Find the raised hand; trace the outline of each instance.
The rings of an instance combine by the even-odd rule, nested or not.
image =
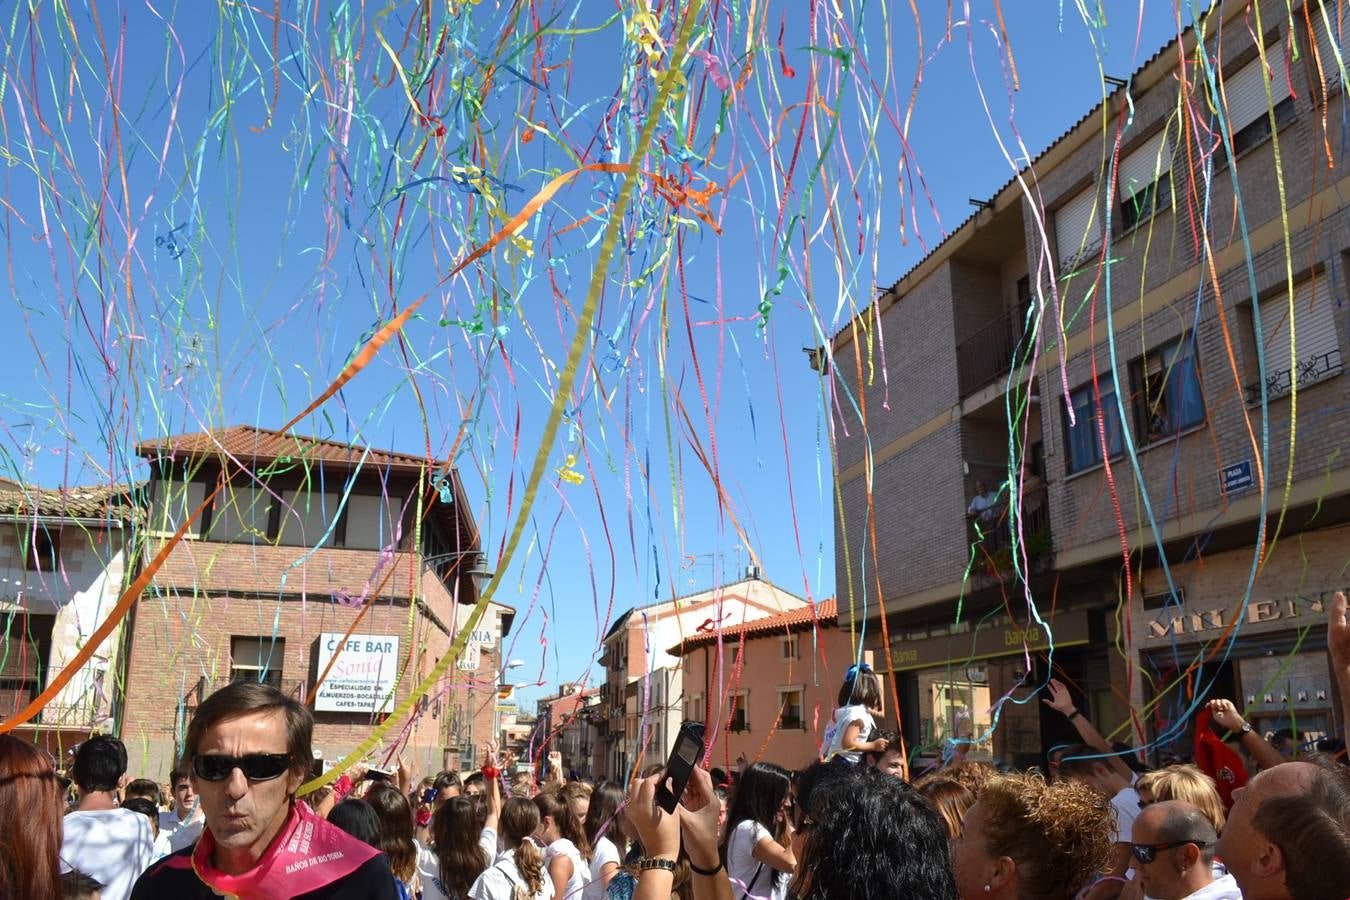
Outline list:
[[[1214,699],[1209,701],[1207,705],[1215,722],[1222,728],[1231,732],[1239,732],[1246,721],[1232,702],[1226,699]]]
[[[1066,716],[1070,715],[1077,709],[1072,697],[1066,686],[1057,679],[1051,679],[1048,684],[1050,699],[1042,699],[1044,704]]]

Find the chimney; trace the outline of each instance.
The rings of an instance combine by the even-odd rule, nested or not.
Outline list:
[[[749,564],[746,568],[745,576],[747,580],[759,580],[761,576],[760,567],[754,564]]]

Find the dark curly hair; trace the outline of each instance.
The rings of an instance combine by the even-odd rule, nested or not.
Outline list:
[[[904,782],[865,766],[834,766],[838,774],[829,774],[813,793],[811,814],[814,822],[806,838],[793,895],[800,900],[864,900],[899,897],[956,900],[958,895],[951,867],[947,834],[940,817],[913,788]]]

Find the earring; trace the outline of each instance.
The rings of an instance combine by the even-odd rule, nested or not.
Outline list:
[[[989,893],[991,890],[991,885],[987,884],[986,883],[983,887],[984,892]]]

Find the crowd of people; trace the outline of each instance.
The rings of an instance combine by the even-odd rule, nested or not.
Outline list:
[[[672,805],[678,775],[656,764],[624,783],[563,780],[561,760],[551,753],[544,780],[485,746],[481,768],[469,773],[441,772],[414,783],[409,769],[359,769],[314,792],[298,793],[311,774],[313,717],[306,707],[264,683],[232,682],[200,703],[186,731],[181,767],[169,774],[170,797],[152,780],[127,780],[127,751],[115,737],[95,736],[78,746],[65,784],[52,759],[34,744],[0,733],[0,900],[157,900],[374,898],[378,900],[786,900],[902,897],[941,900],[1343,900],[1350,898],[1350,772],[1342,752],[1290,759],[1247,724],[1231,701],[1210,699],[1196,723],[1206,759],[1146,770],[1137,754],[1109,746],[1062,684],[1051,679],[1044,703],[1072,723],[1083,742],[1053,749],[1044,773],[1007,771],[956,755],[923,771],[910,771],[901,740],[878,730],[880,682],[866,665],[847,671],[816,762],[797,772],[766,761],[743,761],[734,772],[695,767]],[[1328,634],[1332,661],[1344,689],[1350,692],[1350,622],[1340,596]],[[1224,758],[1219,732],[1233,733],[1260,769],[1249,781]]]

